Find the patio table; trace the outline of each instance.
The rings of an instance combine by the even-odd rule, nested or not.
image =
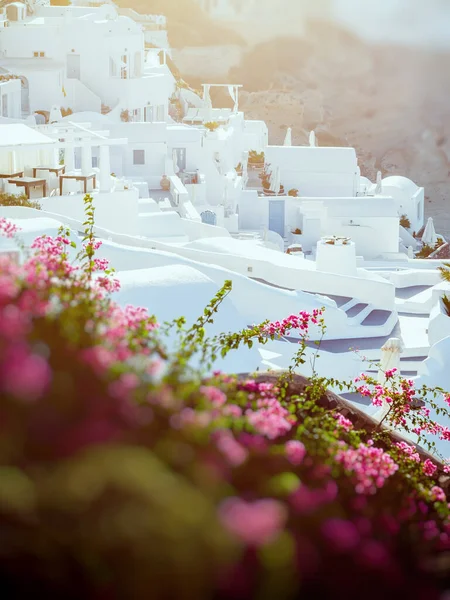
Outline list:
[[[75,175],[65,175],[67,174],[60,175],[60,195],[63,196],[63,184],[65,179],[69,179],[77,181],[82,181],[84,184],[84,193],[87,194],[87,183],[89,180],[93,180],[93,186],[95,190],[96,184],[96,177],[97,177],[96,173],[92,173],[88,175],[77,174]]]
[[[19,187],[24,187],[27,198],[30,199],[31,195],[31,188],[42,187],[43,193],[43,197],[47,197],[47,183],[45,179],[41,179],[32,177],[17,177],[15,178],[8,179],[8,182],[14,184]]]
[[[66,169],[65,165],[60,165],[55,167],[43,166],[34,167],[33,170],[33,177],[36,177],[37,173],[37,171],[47,171],[47,172],[56,174],[58,176],[64,174]]]

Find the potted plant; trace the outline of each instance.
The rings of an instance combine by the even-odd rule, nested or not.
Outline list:
[[[291,236],[292,244],[300,244],[302,240],[302,231],[300,228],[296,228],[291,230]]]
[[[403,228],[408,229],[411,227],[411,223],[409,219],[406,214],[404,214],[400,216],[400,224]]]
[[[164,174],[160,181],[160,185],[162,190],[165,191],[169,191],[170,189],[170,181],[166,174]]]
[[[128,110],[127,109],[123,109],[125,110],[122,110],[120,115],[121,121],[125,122],[129,122],[130,120],[130,114]]]
[[[212,132],[216,131],[219,127],[220,126],[218,122],[206,122],[205,124],[204,122],[204,127],[208,129],[211,133]]]
[[[248,162],[249,166],[253,167],[255,169],[264,169],[265,161],[265,155],[263,151],[259,153],[254,150],[250,150],[249,155]]]
[[[298,190],[296,189],[292,189],[288,191],[288,196],[294,197],[298,197],[299,195]]]

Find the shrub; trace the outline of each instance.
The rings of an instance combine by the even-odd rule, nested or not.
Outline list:
[[[411,227],[411,223],[407,215],[403,214],[400,218],[400,225],[406,229],[408,229]]]
[[[412,411],[412,399],[421,395],[434,407],[441,397],[450,402],[442,390],[417,389],[390,370],[384,386],[364,375],[348,385],[316,376],[300,386],[294,372],[305,362],[309,330],[325,334],[324,311],[316,310],[209,338],[205,332],[232,286],[228,281],[192,326],[182,318],[160,326],[145,310],[134,307],[120,308],[110,296],[119,286],[106,262],[95,255],[101,245],[94,237],[94,208],[91,196],[86,198],[86,233],[75,263],[70,233],[62,227],[57,238],[38,237],[21,267],[0,259],[0,417],[5,426],[0,430],[0,572],[6,597],[27,597],[37,589],[48,598],[111,598],[156,599],[261,598],[261,588],[268,598],[334,598],[340,588],[348,599],[392,597],[401,593],[436,600],[446,585],[445,551],[450,548],[447,497],[439,482],[445,468],[439,462],[365,418],[364,427],[336,411],[338,404],[325,390],[330,385],[366,396],[376,405],[387,404],[386,424],[448,437],[448,429],[430,421],[425,410]],[[290,370],[268,377],[230,376],[211,372],[214,359],[240,347],[291,335],[301,339]],[[12,224],[0,219],[0,229],[9,237],[19,235]],[[167,351],[167,334],[176,340],[174,351]],[[198,357],[200,368],[193,367],[192,358]]]
[[[446,295],[445,294],[442,298],[442,300],[444,307],[446,311],[447,316],[450,316],[450,298]]]
[[[18,196],[10,194],[4,192],[0,192],[0,206],[19,206],[37,209],[41,209],[41,205],[35,200],[29,200],[25,194]]]
[[[220,125],[219,124],[218,122],[206,122],[205,124],[204,122],[204,127],[208,129],[208,130],[212,132],[218,129]]]
[[[443,239],[439,238],[434,246],[434,247],[427,244],[424,244],[420,251],[416,254],[417,259],[418,258],[428,258],[431,254],[437,250],[445,243]]]
[[[290,191],[289,189],[288,195],[292,197],[298,197],[299,195],[299,193],[297,189],[291,189]]]
[[[73,110],[69,107],[67,108],[61,107],[61,113],[62,117],[65,117],[70,115],[73,114]]]
[[[443,267],[438,267],[438,271],[440,272],[441,278],[444,281],[450,281],[450,263],[444,263]]]
[[[259,153],[254,150],[250,150],[249,154],[249,158],[248,160],[249,164],[263,164],[265,161],[265,153],[263,152]]]
[[[295,228],[297,229],[292,230],[292,233],[296,235],[300,235],[302,234],[302,230],[299,228]]]

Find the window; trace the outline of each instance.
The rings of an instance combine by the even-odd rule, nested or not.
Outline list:
[[[45,56],[45,52],[41,51],[34,51],[33,53],[33,57],[37,57],[44,58]]]
[[[110,77],[116,77],[117,75],[117,65],[115,60],[111,57],[110,58]]]
[[[156,120],[161,122],[165,120],[165,106],[163,105],[158,105],[157,110],[157,118]]]
[[[144,118],[145,122],[153,122],[153,107],[150,105],[149,105],[144,108]]]
[[[145,165],[145,150],[134,150],[133,153],[133,164],[136,165]]]
[[[134,63],[134,73],[135,77],[140,77],[141,75],[141,54],[140,52],[136,52],[135,54]]]
[[[3,117],[7,117],[8,115],[8,94],[7,96],[6,94],[1,97],[2,101],[1,106],[1,113]]]
[[[126,54],[121,56],[121,78],[123,79],[127,79],[128,77],[128,57]]]

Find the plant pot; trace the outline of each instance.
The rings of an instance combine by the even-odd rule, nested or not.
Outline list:
[[[161,189],[164,191],[170,191],[170,182],[169,178],[165,175],[164,175],[161,180],[160,183]]]

